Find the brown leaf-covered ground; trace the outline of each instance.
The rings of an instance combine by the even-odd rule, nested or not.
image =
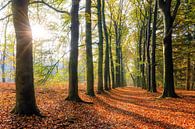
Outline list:
[[[121,129],[166,129],[195,129],[195,91],[191,91],[177,90],[177,93],[183,98],[175,99],[170,98],[164,99],[158,99],[159,93],[150,93],[146,91],[139,88],[130,87],[120,88],[115,89],[109,92],[106,92],[93,98],[89,97],[85,94],[85,85],[80,85],[80,95],[83,100],[89,102],[93,102],[93,104],[75,103],[69,101],[65,101],[65,97],[67,96],[67,88],[60,86],[51,86],[46,88],[40,87],[36,88],[36,92],[37,104],[42,114],[46,116],[45,118],[41,118],[36,116],[27,117],[27,116],[20,117],[9,113],[13,107],[15,103],[15,89],[13,84],[0,84],[0,129],[22,128],[53,129],[57,128],[61,129],[65,128],[74,129],[76,128],[81,129],[110,129],[114,128]]]

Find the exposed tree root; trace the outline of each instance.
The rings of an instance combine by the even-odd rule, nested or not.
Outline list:
[[[40,112],[37,108],[35,108],[32,110],[33,109],[29,110],[25,110],[21,108],[21,109],[16,108],[15,106],[12,111],[9,113],[15,114],[21,116],[30,116],[35,115],[43,118],[47,116],[42,115]]]
[[[88,102],[84,101],[78,96],[74,97],[70,97],[68,96],[65,100],[74,102],[78,102],[88,104],[93,104],[93,102]]]

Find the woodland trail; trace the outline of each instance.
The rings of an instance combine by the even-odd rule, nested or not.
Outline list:
[[[37,103],[40,110],[46,117],[42,118],[34,116],[28,117],[25,116],[21,117],[14,115],[12,115],[8,112],[13,108],[15,101],[15,94],[14,85],[0,85],[0,129],[21,128],[44,128],[63,128],[76,129],[74,128],[83,129],[109,129],[113,128],[122,129],[142,129],[146,128],[157,129],[195,129],[195,91],[191,91],[177,90],[177,93],[183,98],[175,99],[170,98],[164,99],[158,99],[159,93],[150,93],[146,91],[139,88],[129,87],[120,88],[114,89],[108,92],[98,95],[94,98],[88,97],[85,93],[85,85],[80,85],[80,95],[83,100],[89,102],[93,102],[93,104],[75,103],[64,100],[67,95],[67,89],[61,86],[55,86],[47,88],[42,88],[40,87],[36,88],[36,93]]]

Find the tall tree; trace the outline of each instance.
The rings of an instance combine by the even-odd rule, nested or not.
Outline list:
[[[125,68],[124,70],[125,66],[123,62],[123,59],[122,46],[120,52],[121,54],[120,53],[121,56],[120,61],[121,65],[120,63],[121,67],[121,75],[120,73],[121,77],[120,76],[121,80],[120,86],[126,86],[126,81],[125,72]]]
[[[192,47],[191,42],[193,39],[193,33],[190,33],[190,27],[193,28],[192,22],[191,25],[189,22],[186,27],[185,25],[186,31],[187,29],[187,34],[185,39],[187,40],[185,41],[187,45],[187,51],[186,49],[187,53],[187,64],[186,79],[186,89],[189,90],[190,90],[191,72],[192,71],[191,69],[191,57],[192,59],[191,54],[191,50],[190,48]],[[188,18],[192,16],[189,16],[189,12],[191,12],[191,8],[190,10],[191,6],[189,5],[191,5],[189,1],[187,0],[185,1],[186,7],[186,11],[184,11],[188,14],[185,15],[185,19],[190,19]]]
[[[106,22],[105,11],[105,0],[102,0],[102,19],[103,23],[104,35],[106,44],[105,55],[105,60],[104,75],[104,86],[105,90],[109,90],[109,72],[110,74],[109,70],[110,72],[109,63],[109,40],[107,28]]]
[[[115,88],[116,84],[115,83],[115,75],[114,70],[115,72],[114,65],[113,55],[112,48],[112,26],[113,24],[112,23],[113,19],[112,21],[113,17],[113,14],[111,5],[108,3],[108,5],[110,13],[110,17],[111,19],[109,25],[109,30],[108,28],[109,32],[109,35],[108,33],[109,37],[109,44],[110,42],[109,46],[110,44],[109,48],[110,62],[110,70],[111,74],[112,88]]]
[[[79,96],[78,93],[78,49],[79,31],[79,16],[78,14],[79,10],[79,6],[80,0],[72,0],[71,15],[71,41],[70,45],[71,49],[70,51],[69,66],[69,93],[67,98],[66,99],[66,100],[75,101],[82,101]]]
[[[192,82],[191,87],[192,91],[194,89],[195,79],[195,61],[191,64],[193,65],[192,72],[192,76],[191,80]]]
[[[39,111],[36,105],[35,94],[34,88],[33,67],[32,46],[32,34],[28,16],[28,7],[29,1],[27,0],[13,0],[12,3],[13,20],[16,36],[17,45],[16,46],[17,51],[16,54],[16,105],[14,109],[13,108],[12,113],[23,115],[30,115],[34,114],[36,115],[40,115]]]
[[[115,71],[116,83],[116,87],[120,87],[122,83],[121,76],[122,78],[121,72],[122,74],[121,69],[122,65],[121,67],[122,61],[121,63],[122,56],[121,52],[122,52],[121,44],[122,30],[122,24],[123,24],[122,22],[124,2],[124,0],[120,0],[118,4],[119,4],[118,10],[118,14],[117,14],[115,19],[112,19],[114,24],[115,37],[116,51]]]
[[[147,27],[147,43],[146,45],[147,49],[146,47],[147,53],[146,51],[147,57],[147,86],[149,92],[151,88],[151,72],[149,71],[151,71],[150,56],[150,45],[151,31],[151,24],[152,10],[152,1],[150,0],[149,3],[149,13]]]
[[[177,14],[178,9],[180,5],[180,0],[177,0],[172,14],[172,1],[170,0],[159,0],[159,7],[161,10],[163,14],[164,26],[164,37],[163,41],[164,53],[164,90],[162,95],[163,99],[165,97],[178,97],[175,92],[174,86],[173,69],[172,49],[172,40],[173,24]]]
[[[114,66],[113,56],[112,49],[111,39],[112,40],[111,32],[109,36],[110,38],[110,44],[109,51],[110,55],[109,53],[110,57],[110,64],[111,70],[110,68],[111,74],[112,88],[115,88],[115,84],[116,86],[115,82],[115,78],[114,69],[115,71]]]
[[[154,7],[154,16],[153,21],[152,40],[152,63],[151,68],[152,66],[151,71],[151,92],[157,92],[156,85],[156,59],[155,61],[156,53],[156,36],[157,24],[156,26],[157,21],[158,5],[158,0],[155,0]]]
[[[119,74],[121,74],[120,69],[120,63],[121,65],[120,60],[120,46],[121,48],[120,43],[119,31],[118,33],[119,30],[117,29],[119,29],[116,21],[114,21],[115,32],[115,36],[116,40],[115,38],[116,46],[116,59],[115,63],[116,61],[115,65],[116,69],[115,67],[116,72],[115,70],[116,83],[116,87],[119,87],[121,82],[121,78],[120,80],[121,75]]]
[[[191,72],[191,56],[190,58],[191,54],[189,48],[190,45],[188,43],[188,48],[187,52],[188,50],[187,55],[187,66],[186,79],[186,89],[189,90],[190,90],[190,86]]]
[[[141,3],[138,2],[139,6],[137,7],[139,7],[139,11],[140,15],[138,19],[139,23],[138,22],[139,26],[138,24],[139,30],[139,36],[138,49],[139,53],[138,51],[139,55],[139,64],[141,75],[140,80],[141,78],[140,82],[141,80],[140,85],[143,86],[141,87],[145,89],[146,88],[145,75],[145,51],[146,41],[145,43],[147,34],[146,31],[146,26],[145,24],[147,20],[146,19],[147,15],[145,13],[147,12],[145,6],[144,7],[144,11],[142,10],[143,6],[141,1]]]
[[[102,7],[101,2],[101,0],[97,0],[97,9],[98,21],[98,25],[99,41],[98,47],[99,51],[98,68],[98,93],[104,92],[103,91],[103,39],[102,24],[102,16],[101,5]]]
[[[143,29],[143,25],[139,28],[140,30],[139,31],[139,35],[138,48],[138,52],[139,56],[138,60],[138,64],[140,72],[142,75],[143,70],[142,72],[142,63],[143,65],[142,60],[142,43]],[[143,86],[143,79],[142,81],[143,77],[141,76],[139,78],[138,76],[137,85],[138,86]]]
[[[145,70],[146,64],[145,66],[146,54],[146,49],[147,35],[147,24],[145,25],[144,26],[143,32],[144,31],[143,33],[144,37],[143,45],[142,60],[142,67],[141,65],[142,69],[141,67],[142,79],[142,84],[143,84],[142,88],[145,89],[146,89],[146,83]],[[147,21],[146,16],[144,19],[144,23]]]
[[[94,77],[93,62],[92,46],[92,45],[91,24],[91,0],[86,0],[86,8],[85,12],[86,24],[86,51],[87,67],[87,94],[91,96],[95,96],[94,91]]]

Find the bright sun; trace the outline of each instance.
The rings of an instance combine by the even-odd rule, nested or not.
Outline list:
[[[31,25],[33,39],[36,40],[42,39],[46,39],[48,36],[48,31],[42,26],[38,24],[34,24],[36,25]]]

